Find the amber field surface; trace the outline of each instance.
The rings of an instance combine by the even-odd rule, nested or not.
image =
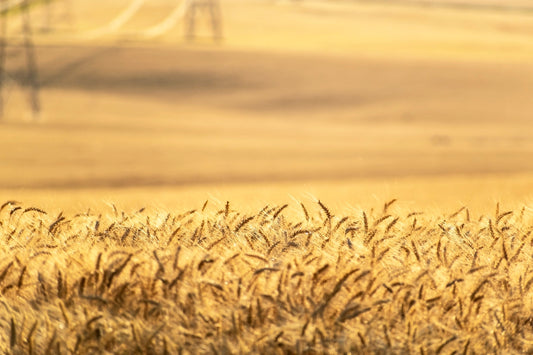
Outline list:
[[[0,121],[0,354],[516,354],[533,353],[533,267],[533,0],[222,0],[222,37],[213,42],[206,14],[200,12],[195,40],[185,40],[184,0],[58,0],[32,2],[30,12],[41,109],[38,116],[31,111],[21,11],[3,12],[7,47],[0,53],[3,115]]]

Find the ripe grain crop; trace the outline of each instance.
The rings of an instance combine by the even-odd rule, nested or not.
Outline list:
[[[122,354],[231,353],[416,353],[420,354],[533,353],[533,271],[530,264],[533,253],[533,223],[525,211],[496,211],[495,215],[477,215],[465,207],[442,216],[399,208],[393,199],[377,209],[349,213],[333,210],[326,203],[268,206],[256,213],[240,212],[228,202],[218,208],[205,202],[200,209],[179,213],[137,211],[129,214],[114,207],[108,214],[89,211],[70,216],[50,212],[14,201],[5,202],[0,209],[0,352],[17,354],[114,353]]]

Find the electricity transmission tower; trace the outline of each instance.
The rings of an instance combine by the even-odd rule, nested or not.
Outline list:
[[[218,41],[218,40],[222,39],[222,17],[220,7],[219,0],[189,0],[186,17],[186,39],[192,40],[196,35],[195,29],[196,25],[196,18],[199,12],[204,11],[210,16],[212,33],[213,38]]]
[[[63,4],[62,9],[62,13],[58,11],[58,7],[55,1],[51,0],[43,0],[43,6],[42,4],[43,14],[43,22],[40,29],[43,32],[50,32],[55,29],[55,27],[59,21],[66,22],[68,26],[72,27],[73,22],[72,17],[72,0],[62,0],[61,3]]]
[[[23,75],[20,83],[22,87],[28,87],[30,104],[34,120],[38,120],[41,109],[39,94],[39,88],[38,71],[29,12],[30,8],[30,4],[29,0],[24,0],[16,5],[10,5],[10,0],[0,0],[0,119],[4,117],[5,97],[5,90],[8,76],[6,68],[7,58],[7,50],[9,45],[7,31],[10,12],[18,10],[21,14],[22,24],[22,46],[24,51],[26,75]]]

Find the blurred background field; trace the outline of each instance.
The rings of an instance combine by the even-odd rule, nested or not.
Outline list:
[[[533,1],[511,0],[279,1],[221,0],[223,39],[215,42],[211,36],[208,16],[198,16],[197,39],[186,41],[184,17],[171,17],[183,4],[179,1],[162,0],[140,1],[132,16],[117,26],[117,17],[135,2],[125,0],[61,0],[33,6],[30,12],[38,67],[42,108],[38,122],[33,120],[24,79],[26,67],[18,13],[8,15],[4,114],[0,127],[0,199],[20,199],[63,208],[112,200],[138,206],[144,203],[176,207],[202,203],[207,198],[261,205],[268,199],[290,200],[291,194],[299,199],[309,194],[343,204],[370,204],[397,197],[408,203],[455,208],[464,203],[492,209],[496,201],[530,204],[533,184],[533,99]]]

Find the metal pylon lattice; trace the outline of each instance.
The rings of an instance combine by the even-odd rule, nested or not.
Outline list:
[[[199,12],[204,11],[210,16],[211,22],[212,35],[215,40],[222,40],[222,17],[219,0],[188,0],[187,12],[185,22],[186,26],[186,30],[185,34],[187,39],[191,40],[195,38],[196,34],[196,23]]]
[[[7,15],[4,10],[0,15],[0,120],[4,115],[4,108],[5,104],[4,97],[4,88],[6,80],[6,72],[5,67],[6,61],[7,39]],[[1,3],[2,7],[6,4],[7,0],[3,0]]]
[[[41,107],[39,93],[40,87],[38,77],[38,70],[29,11],[30,9],[30,0],[24,0],[17,5],[21,13],[22,25],[22,46],[24,51],[26,68],[26,75],[22,77],[20,84],[24,87],[28,87],[29,91],[29,98],[33,119],[38,120],[40,115]],[[0,0],[1,9],[0,16],[0,119],[4,118],[5,104],[5,90],[8,76],[6,68],[7,60],[7,50],[9,46],[7,31],[9,14],[14,8],[9,6],[10,0]]]
[[[42,0],[43,21],[39,30],[42,32],[52,32],[58,28],[58,22],[62,22],[71,28],[73,26],[72,11],[72,0],[63,0],[60,2],[64,5],[61,8],[58,6],[57,1],[51,0]]]

